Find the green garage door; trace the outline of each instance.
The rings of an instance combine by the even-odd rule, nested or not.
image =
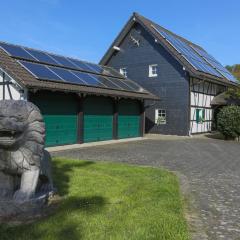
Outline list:
[[[124,138],[139,137],[140,135],[140,107],[138,102],[137,101],[129,100],[121,100],[119,103],[119,107],[118,126],[118,137],[119,139]]]
[[[40,109],[43,115],[46,129],[46,137],[45,146],[52,146],[69,144],[73,144],[77,142],[77,103],[75,99],[71,95],[63,94],[51,93],[46,94],[39,94],[31,99]]]
[[[107,140],[111,140],[113,137],[113,103],[111,99],[109,98],[93,97],[89,97],[84,100],[84,108],[83,106],[84,114],[84,142],[90,142]]]

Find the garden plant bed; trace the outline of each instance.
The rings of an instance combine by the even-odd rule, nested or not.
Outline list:
[[[28,225],[16,226],[0,225],[0,239],[67,239],[71,240],[88,239],[159,239],[180,240],[189,239],[189,234],[187,225],[183,211],[183,202],[180,194],[178,181],[175,175],[162,169],[149,167],[134,166],[126,164],[99,162],[85,161],[56,158],[53,161],[54,182],[62,199],[62,201],[56,212],[51,216]]]

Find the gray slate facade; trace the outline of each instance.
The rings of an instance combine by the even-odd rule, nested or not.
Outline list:
[[[160,45],[156,44],[155,40],[140,24],[136,23],[126,36],[119,46],[121,50],[112,55],[107,64],[108,65],[118,70],[123,67],[127,69],[127,73],[129,78],[133,79],[150,92],[160,97],[161,100],[156,102],[150,101],[146,101],[146,133],[155,133],[185,135],[189,134],[189,78],[186,71],[184,71],[182,65],[170,55],[170,53]],[[166,124],[162,125],[155,125],[155,109],[162,109],[166,110],[167,118]],[[158,77],[149,77],[149,65],[158,63]],[[132,35],[136,39],[140,40],[140,45],[137,46],[130,40]]]

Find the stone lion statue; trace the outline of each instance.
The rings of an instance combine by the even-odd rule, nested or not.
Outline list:
[[[45,127],[42,116],[39,109],[33,104],[29,102],[21,100],[17,101],[13,100],[2,100],[0,103],[0,198],[8,199],[9,198],[20,202],[29,200],[39,195],[52,191],[53,187],[51,175],[50,158],[49,153],[44,150],[45,134]]]

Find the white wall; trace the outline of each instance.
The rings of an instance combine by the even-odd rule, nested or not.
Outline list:
[[[12,83],[8,85],[9,87],[8,89],[7,85],[1,85],[2,82],[3,84],[3,72],[0,68],[0,100],[6,99],[6,100],[10,99],[17,100],[26,100],[27,98],[27,90],[23,88],[13,79],[7,74],[5,72],[4,82],[10,82]],[[4,96],[4,87],[5,89],[5,99]]]
[[[225,87],[213,83],[201,81],[193,79],[191,79],[190,84],[190,93],[191,97],[190,104],[190,134],[195,133],[201,133],[208,132],[212,130],[213,116],[214,115],[213,110],[211,107],[211,102],[214,97],[225,90]],[[205,111],[205,118],[204,122],[200,123],[197,123],[196,118],[196,109],[204,109]]]

